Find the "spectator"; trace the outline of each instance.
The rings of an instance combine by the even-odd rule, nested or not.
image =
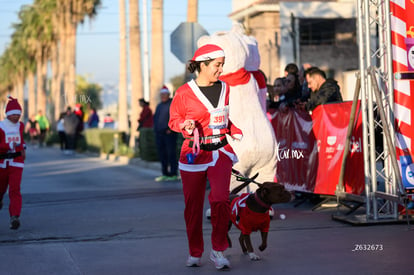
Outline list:
[[[114,128],[114,122],[113,118],[112,118],[110,113],[107,113],[104,118],[104,123],[103,128]]]
[[[304,63],[301,67],[299,71],[299,81],[301,85],[302,89],[301,96],[301,101],[306,101],[309,99],[310,95],[310,90],[308,87],[308,82],[307,84],[305,73],[307,69],[311,68],[311,65],[308,63]]]
[[[293,107],[294,103],[301,99],[301,86],[300,84],[298,75],[293,73],[288,73],[286,77],[286,85],[287,91],[285,95],[286,95],[286,102],[288,106]]]
[[[61,113],[59,118],[57,122],[57,130],[59,138],[60,144],[60,148],[62,152],[66,152],[65,151],[67,148],[66,133],[65,135],[64,121],[65,113]]]
[[[326,79],[326,75],[323,71],[316,67],[312,67],[305,71],[306,80],[308,84],[309,89],[311,90],[311,94],[309,99],[305,106],[307,111],[312,111],[319,105],[331,102],[342,102],[342,97],[340,92],[340,88],[335,80],[331,79]]]
[[[298,66],[294,63],[290,63],[286,65],[284,71],[285,76],[286,76],[291,73],[295,75],[298,75],[299,74],[299,70]]]
[[[90,111],[90,112],[87,123],[89,129],[90,128],[97,128],[99,123],[99,117],[97,113],[95,108],[92,108]]]
[[[75,150],[76,150],[77,134],[80,121],[78,116],[73,112],[72,111],[70,107],[68,107],[64,119],[63,123],[66,136],[66,140],[67,144],[65,154],[69,155],[74,154]]]
[[[83,106],[80,104],[76,104],[75,107],[74,112],[75,114],[78,118],[80,123],[78,125],[77,131],[77,135],[81,135],[80,134],[84,129],[84,115]]]
[[[45,140],[47,132],[49,129],[49,122],[45,115],[43,114],[41,110],[39,110],[38,113],[35,118],[38,123],[40,129],[39,140],[39,146],[42,147],[43,147]]]
[[[30,143],[31,145],[35,145],[35,141],[38,137],[40,133],[40,130],[39,125],[36,119],[36,115],[33,114],[29,119],[26,124],[25,131],[26,134],[29,134],[30,139]]]
[[[26,152],[25,154],[26,146],[23,138],[24,124],[20,120],[22,109],[16,98],[10,97],[5,110],[6,119],[0,122],[0,210],[3,205],[3,198],[8,188],[9,199],[10,229],[17,230],[20,226],[20,216],[22,208],[21,182]]]
[[[178,178],[177,174],[178,170],[178,166],[176,149],[177,143],[177,133],[171,130],[168,125],[170,117],[170,106],[172,101],[170,97],[170,93],[167,87],[165,85],[160,91],[161,102],[157,105],[156,110],[154,116],[154,127],[155,137],[158,155],[161,165],[162,171],[162,175],[154,179],[157,181],[162,181],[177,180]]]
[[[149,106],[149,102],[148,102],[144,100],[146,99],[142,98],[140,99],[139,100],[139,104],[142,109],[138,121],[138,126],[137,130],[139,130],[142,128],[153,128],[153,114],[151,109]]]
[[[271,95],[270,102],[268,108],[268,110],[273,110],[270,112],[273,112],[278,109],[280,104],[285,101],[286,97],[287,90],[286,83],[286,77],[277,77],[274,81],[273,88],[272,97]]]

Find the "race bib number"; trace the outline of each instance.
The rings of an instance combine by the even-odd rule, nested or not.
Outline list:
[[[15,142],[13,143],[20,144],[21,142],[20,133],[18,132],[7,132],[5,137],[6,141],[6,143]]]
[[[218,108],[211,111],[210,112],[210,121],[209,128],[214,129],[222,129],[227,128],[228,122],[228,107],[223,107],[225,108]]]

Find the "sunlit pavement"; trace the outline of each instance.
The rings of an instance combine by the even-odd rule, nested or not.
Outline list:
[[[202,266],[198,268],[184,267],[188,252],[183,213],[183,199],[180,181],[159,183],[153,180],[160,173],[155,169],[143,168],[137,165],[125,165],[84,155],[65,156],[57,148],[29,148],[22,184],[23,204],[20,228],[15,231],[9,230],[8,197],[4,198],[4,206],[0,213],[0,274],[210,274],[217,271],[209,260],[211,225],[205,219],[205,252],[202,259]],[[411,262],[414,243],[414,231],[406,224],[377,225],[373,226],[355,226],[331,220],[331,214],[336,212],[336,208],[321,208],[312,212],[312,205],[306,202],[297,207],[292,203],[275,206],[276,216],[271,222],[268,247],[263,253],[257,250],[261,240],[258,233],[251,234],[256,253],[262,257],[262,261],[252,262],[242,253],[238,241],[239,232],[233,227],[230,234],[234,246],[225,252],[232,264],[231,272],[241,274],[412,274]],[[283,220],[277,218],[282,212],[287,218]]]

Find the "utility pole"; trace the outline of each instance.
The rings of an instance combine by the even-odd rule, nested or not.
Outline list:
[[[187,17],[187,22],[197,22],[198,20],[198,0],[188,0]]]
[[[196,23],[198,20],[198,0],[188,0],[187,15],[187,22]],[[191,75],[186,66],[185,65],[184,80],[186,82],[187,82],[191,79]]]
[[[148,23],[147,14],[148,10],[147,5],[147,0],[143,0],[143,52],[144,56],[143,61],[143,74],[144,98],[148,101],[150,97],[149,84],[149,60],[148,39]]]

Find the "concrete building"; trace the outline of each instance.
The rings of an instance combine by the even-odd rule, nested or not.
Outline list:
[[[345,100],[352,100],[356,79],[355,75],[359,63],[356,27],[357,0],[321,0],[317,1],[307,0],[298,1],[284,0],[233,0],[232,5],[233,10],[229,17],[234,21],[243,23],[248,33],[254,36],[258,41],[261,58],[261,68],[268,78],[268,84],[272,85],[275,78],[283,75],[286,64],[291,63],[301,64],[308,63],[314,66],[318,66],[326,72],[328,77],[332,77],[338,81]]]

